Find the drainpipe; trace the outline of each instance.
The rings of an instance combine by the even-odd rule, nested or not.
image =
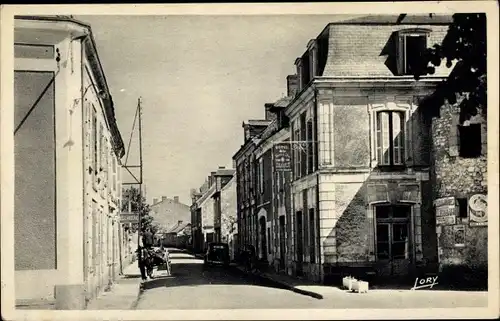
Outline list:
[[[86,183],[86,177],[88,173],[84,160],[82,160],[83,182],[83,204],[82,208],[83,220],[83,227],[87,234],[84,233],[84,241],[83,239],[84,252],[88,258],[84,258],[84,262],[86,262],[83,267],[84,271],[84,275],[85,289],[88,293],[87,285],[89,281],[89,276],[88,269],[89,267],[88,252],[86,251],[88,235],[86,214],[88,198],[85,187]],[[81,88],[80,90],[81,98],[80,96],[81,106],[81,117],[82,121],[85,121],[84,100],[85,93],[84,84],[84,42],[90,36],[88,34],[71,40],[80,40],[80,70],[81,68],[80,83]],[[83,125],[81,129],[82,131],[82,154],[85,158],[85,125]]]
[[[321,220],[320,213],[319,191],[320,185],[319,155],[319,151],[318,137],[318,105],[317,96],[318,92],[317,88],[314,88],[314,113],[315,131],[314,135],[315,139],[315,144],[314,149],[316,156],[316,171],[317,175],[316,178],[317,182],[316,191],[316,211],[317,215],[316,230],[317,231],[316,235],[318,239],[315,246],[318,246],[318,255],[317,257],[319,269],[319,274],[321,283],[324,283],[324,270],[322,266],[322,253],[321,240],[320,218]]]

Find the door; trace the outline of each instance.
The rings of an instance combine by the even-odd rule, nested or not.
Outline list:
[[[267,253],[266,234],[266,221],[265,217],[261,217],[259,220],[261,247],[261,252],[260,250],[262,260],[266,260],[267,258]]]
[[[409,266],[412,262],[411,247],[410,218],[411,208],[408,206],[378,206],[375,208],[376,214],[376,241],[377,269],[380,276],[406,276],[409,272]]]
[[[299,211],[296,213],[296,217],[297,225],[296,224],[297,232],[297,237],[296,241],[297,249],[297,275],[302,275],[303,252],[303,230],[302,213],[303,212]]]
[[[285,217],[280,215],[279,220],[279,229],[280,259],[280,270],[286,269],[285,268]]]

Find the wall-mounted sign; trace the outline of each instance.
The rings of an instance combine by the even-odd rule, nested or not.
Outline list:
[[[455,247],[464,247],[465,245],[465,226],[463,225],[457,225],[453,226],[453,231]]]
[[[486,195],[482,194],[476,194],[471,196],[468,202],[470,223],[470,226],[486,226],[488,221],[487,210],[487,200]]]
[[[446,205],[444,206],[436,207],[436,217],[440,217],[456,215],[456,206],[454,205]]]
[[[455,197],[444,197],[446,198],[441,198],[437,199],[434,201],[434,205],[436,208],[439,207],[449,205],[455,205]]]
[[[121,223],[138,223],[139,221],[139,215],[136,213],[120,213],[120,219]]]
[[[442,216],[436,216],[436,225],[454,225],[456,222],[456,215],[452,214],[454,215]]]
[[[291,159],[291,151],[290,144],[288,143],[280,143],[275,145],[274,146],[274,166],[276,171],[287,172],[291,171],[292,170]]]

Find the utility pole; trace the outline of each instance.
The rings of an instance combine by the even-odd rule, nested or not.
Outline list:
[[[143,169],[142,146],[142,112],[141,99],[139,96],[138,101],[138,113],[139,123],[138,127],[139,131],[139,154],[140,172],[139,195],[139,212],[138,235],[138,249],[139,247],[142,227],[142,217],[143,213],[142,212],[143,204],[142,199]]]
[[[137,241],[137,245],[139,250],[139,246],[141,234],[142,224],[141,220],[143,215],[142,216],[143,199],[142,201],[143,193],[142,189],[143,181],[143,165],[142,142],[142,100],[139,96],[131,133],[127,150],[127,155],[125,163],[122,167],[130,174],[133,179],[133,182],[125,182],[121,185],[139,185],[138,190],[139,201],[138,204],[138,211],[137,234],[138,232]],[[128,158],[130,154],[130,147],[135,128],[137,117],[139,122],[138,126],[139,144],[139,164],[132,165],[128,165]],[[139,177],[138,177],[132,173],[131,168],[139,168]],[[122,213],[129,215],[134,214],[131,209],[126,213]],[[135,223],[135,220],[130,220],[129,223]]]

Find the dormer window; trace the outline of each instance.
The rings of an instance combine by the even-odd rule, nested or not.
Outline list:
[[[402,30],[398,32],[398,69],[399,75],[413,75],[419,64],[421,64],[423,54],[424,54],[427,48],[427,40],[431,30],[423,29],[410,29],[408,30]]]

